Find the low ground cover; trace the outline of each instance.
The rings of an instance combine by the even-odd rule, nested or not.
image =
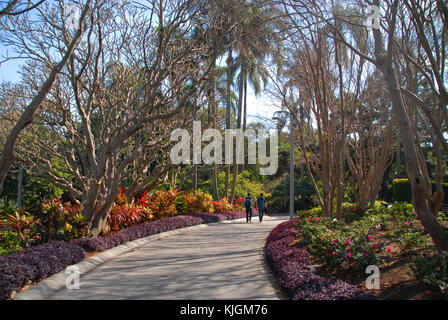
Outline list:
[[[431,240],[418,220],[412,205],[405,203],[388,204],[383,202],[377,202],[372,209],[361,208],[354,205],[345,204],[345,221],[322,216],[320,208],[299,212],[295,227],[298,231],[292,245],[305,250],[311,254],[310,263],[319,265],[316,274],[335,279],[341,279],[375,295],[381,299],[435,299],[448,297],[448,275],[447,252],[437,253]],[[365,268],[370,265],[379,266],[381,286],[379,290],[367,290],[365,282],[367,277]],[[440,212],[438,219],[446,225],[447,217]]]

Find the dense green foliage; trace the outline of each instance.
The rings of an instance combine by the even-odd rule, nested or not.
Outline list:
[[[448,299],[448,251],[444,251],[431,257],[422,256],[414,258],[414,263],[412,268],[417,278],[425,284],[430,288],[437,291],[441,292]]]

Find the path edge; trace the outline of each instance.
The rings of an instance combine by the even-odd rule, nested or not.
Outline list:
[[[283,291],[280,286],[274,273],[267,260],[265,251],[266,247],[267,239],[270,233],[262,240],[261,248],[259,249],[260,257],[261,262],[266,275],[277,296],[280,300],[291,300],[287,294],[283,292]]]

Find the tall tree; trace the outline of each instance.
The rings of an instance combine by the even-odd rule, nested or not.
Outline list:
[[[53,60],[50,50],[40,55],[33,50],[33,46],[43,47],[44,42],[50,48],[61,48],[57,44],[49,42],[46,30],[52,19],[48,17],[53,13],[48,9],[40,12],[41,23],[45,26],[41,29],[30,28],[31,24],[36,24],[25,17],[21,17],[16,20],[11,20],[8,33],[1,35],[2,41],[16,48],[15,50],[26,52],[25,54],[29,56],[36,56],[49,67],[46,71],[47,77],[40,86],[40,88],[31,99],[4,142],[0,160],[0,195],[3,189],[3,184],[10,168],[16,157],[15,150],[15,145],[20,133],[33,121],[33,117],[36,112],[52,88],[59,74],[71,57],[86,29],[84,22],[89,19],[89,14],[93,0],[87,0],[81,9],[82,11],[77,28],[74,33],[68,27],[64,22],[64,11],[60,4],[56,6],[57,12],[57,16],[62,24],[58,29],[57,35],[65,46],[64,50],[60,50],[60,59],[56,64]],[[2,12],[11,15],[13,14],[18,1],[12,1]],[[28,30],[38,30],[33,33]],[[6,42],[5,38],[10,38]],[[71,32],[72,36],[68,36]]]

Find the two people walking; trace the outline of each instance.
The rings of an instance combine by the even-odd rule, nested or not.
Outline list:
[[[263,193],[260,193],[260,196],[258,197],[256,202],[259,213],[259,220],[262,224],[263,216],[266,212],[267,208],[267,202],[265,198],[263,197]],[[247,223],[251,222],[252,216],[252,208],[254,204],[253,198],[252,198],[250,193],[249,192],[246,198],[245,197],[244,203],[246,210],[246,221]]]

